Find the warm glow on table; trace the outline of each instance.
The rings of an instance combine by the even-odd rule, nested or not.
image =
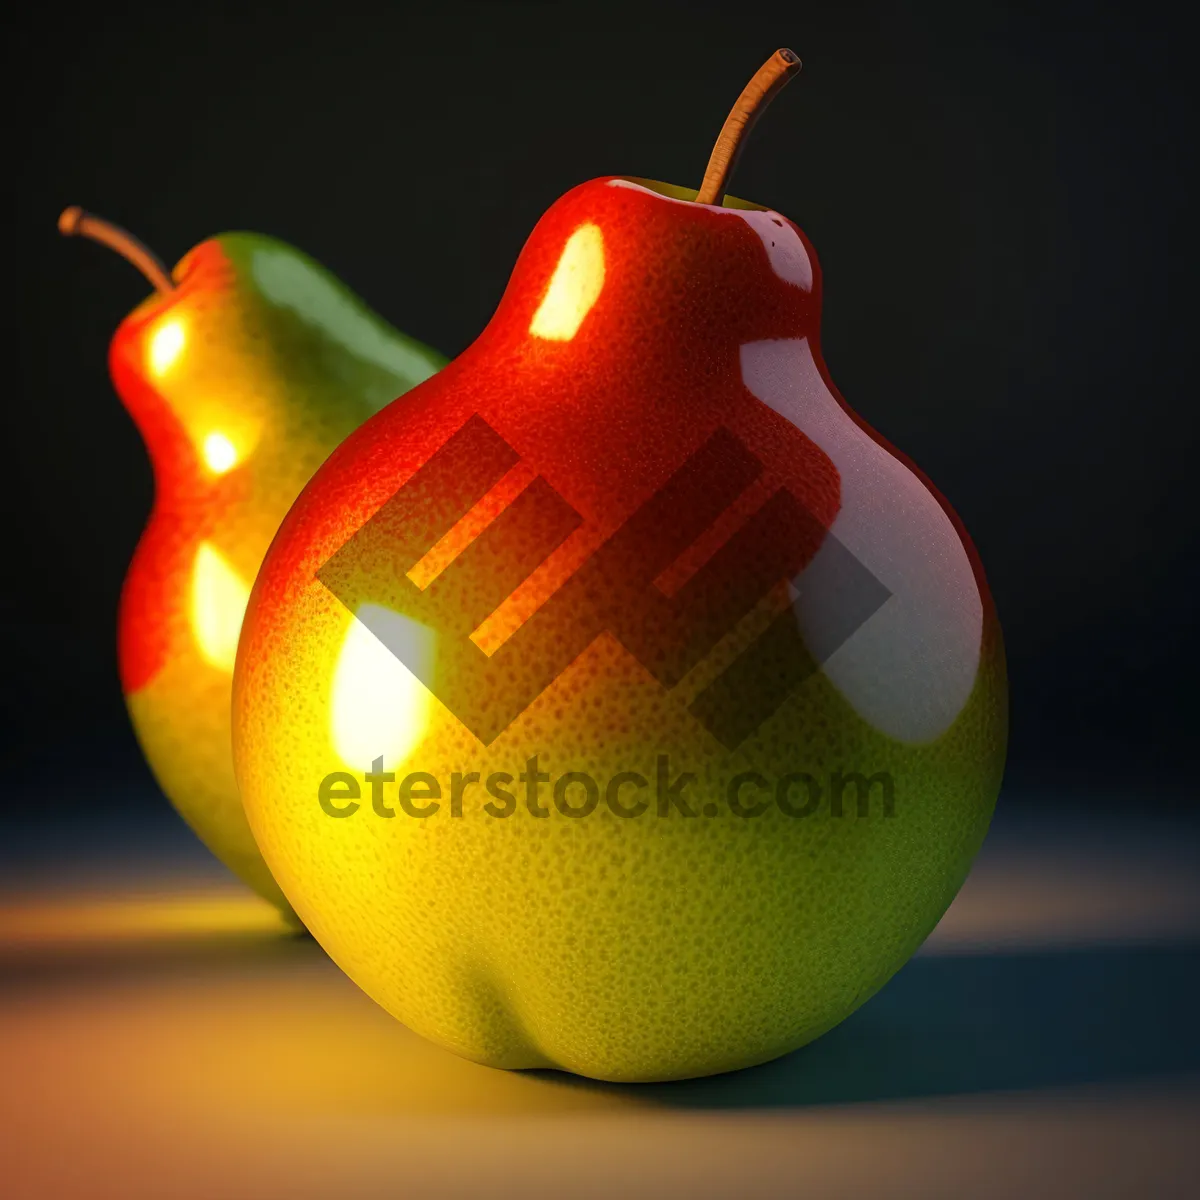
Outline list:
[[[842,1028],[795,1056],[753,1071],[677,1085],[619,1087],[549,1073],[503,1072],[469,1063],[408,1032],[348,981],[309,938],[288,933],[272,908],[229,880],[176,867],[176,880],[138,887],[135,874],[75,890],[70,875],[0,896],[0,1100],[5,1196],[211,1199],[218,1196],[317,1198],[465,1197],[498,1193],[528,1198],[621,1195],[759,1200],[785,1195],[879,1196],[910,1180],[914,1196],[1167,1195],[1159,1184],[1183,1177],[1200,1111],[1200,1090],[1183,1075],[1156,1077],[1138,1068],[1137,1047],[1150,1045],[1165,1019],[1180,1027],[1179,971],[1200,938],[1200,887],[1185,855],[1069,852],[1074,828],[1049,852],[1020,840],[992,844],[932,939],[905,972],[922,972],[935,990],[924,994],[900,978]],[[1098,990],[1080,1008],[1060,995],[1044,1017],[1026,1013],[1026,1026],[996,1026],[939,989],[961,978],[1009,978],[1044,960],[1052,980],[1056,962],[1130,952],[1126,999]],[[1119,1068],[1111,1083],[996,1088],[1025,1047],[1013,1028],[1036,1035],[1044,1020],[1068,1029]],[[903,1076],[967,1082],[974,1029],[986,1068],[979,1088],[911,1090]]]
[[[0,952],[11,952],[20,947],[47,952],[85,945],[115,945],[121,943],[162,941],[181,938],[238,935],[280,935],[288,931],[277,909],[242,888],[231,887],[178,894],[151,893],[139,896],[85,896],[0,906]]]

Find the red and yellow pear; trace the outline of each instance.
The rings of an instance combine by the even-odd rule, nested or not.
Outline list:
[[[607,1080],[663,1080],[710,1074],[768,1060],[813,1040],[863,1003],[911,956],[954,898],[986,833],[1001,779],[1006,739],[1006,680],[1000,630],[978,557],[954,511],[921,472],[851,412],[833,385],[818,348],[822,280],[811,244],[784,215],[723,194],[743,133],[799,62],[782,50],[757,74],[729,117],[700,192],[642,179],[604,176],[571,189],[535,225],[493,319],[461,357],[350,435],[303,490],[267,554],[247,609],[234,686],[235,762],[250,825],[281,888],[327,953],[373,998],[416,1031],[472,1059],[504,1068],[553,1067]]]
[[[76,207],[61,215],[60,231],[105,243],[141,270],[155,290],[122,321],[111,342],[109,364],[114,386],[145,440],[154,470],[154,507],[128,570],[119,606],[118,655],[122,687],[138,741],[165,794],[208,848],[248,885],[291,915],[255,844],[238,796],[231,759],[230,694],[238,637],[251,584],[279,522],[307,480],[342,438],[402,393],[435,373],[445,361],[439,354],[400,334],[312,259],[276,239],[253,233],[230,233],[208,239],[191,250],[171,272],[133,235]]]

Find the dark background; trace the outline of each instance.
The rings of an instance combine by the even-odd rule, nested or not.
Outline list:
[[[146,774],[124,714],[115,664],[115,614],[123,574],[152,502],[150,464],[107,379],[105,348],[119,321],[148,291],[134,271],[106,250],[56,234],[58,211],[75,202],[134,230],[170,263],[208,235],[237,228],[269,232],[313,254],[400,328],[453,356],[469,344],[493,311],[521,245],[542,212],[571,185],[602,174],[634,174],[697,187],[716,131],[744,82],[778,44],[795,48],[806,67],[756,129],[731,190],[796,219],[817,247],[825,277],[824,351],[837,386],[857,412],[922,466],[963,517],[981,552],[1006,632],[1012,685],[1011,799],[1069,796],[1142,808],[1190,804],[1197,687],[1187,664],[1196,600],[1194,319],[1187,312],[1194,271],[1190,43],[1154,6],[852,3],[662,7],[439,4],[417,16],[400,4],[340,3],[318,7],[161,5],[78,17],[45,5],[8,36],[9,140],[16,209],[6,258],[16,366],[4,400],[6,584],[3,593],[5,775],[30,779],[68,760],[88,767],[90,779],[58,796],[59,807],[158,803],[147,788],[114,783]]]

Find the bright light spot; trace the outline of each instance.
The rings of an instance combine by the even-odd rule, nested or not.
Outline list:
[[[203,452],[205,460],[211,470],[219,474],[226,472],[237,463],[238,455],[233,443],[223,434],[219,432],[215,432],[208,435],[203,446]]]
[[[185,344],[185,334],[182,324],[175,319],[162,325],[153,335],[149,344],[149,359],[152,372],[157,376],[163,375],[177,359]]]
[[[279,912],[247,890],[228,891],[219,888],[182,894],[150,894],[143,897],[98,894],[0,905],[0,947],[8,949],[16,945],[65,948],[73,944],[94,946],[97,941],[135,941],[192,936],[209,937],[218,933],[274,932],[280,928]]]
[[[549,340],[568,341],[574,337],[582,322],[595,303],[603,287],[605,272],[603,240],[599,227],[590,223],[581,226],[569,237],[554,272],[545,296],[530,325],[530,334]]]
[[[193,571],[191,616],[194,635],[203,658],[217,669],[232,673],[240,632],[250,588],[216,549],[208,543],[202,543],[197,552]]]
[[[352,771],[368,771],[376,758],[383,757],[385,770],[401,763],[418,744],[428,724],[431,695],[420,681],[380,639],[397,648],[425,674],[432,661],[435,634],[430,629],[381,605],[363,605],[347,630],[332,682],[331,735],[334,750]]]

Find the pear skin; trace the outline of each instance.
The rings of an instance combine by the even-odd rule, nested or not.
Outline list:
[[[987,831],[1000,785],[1007,741],[1007,690],[1001,630],[978,555],[953,509],[920,471],[850,410],[835,388],[820,353],[821,273],[811,244],[788,218],[757,205],[640,179],[605,176],[571,189],[536,224],[491,323],[457,360],[350,435],[302,492],[265,559],[248,607],[234,685],[234,759],[249,822],[279,885],[323,948],[371,997],[417,1032],[473,1060],[504,1068],[552,1067],[604,1080],[656,1081],[707,1075],[767,1061],[816,1039],[873,995],[913,954],[957,894]]]
[[[139,743],[162,790],[206,846],[242,880],[289,915],[292,910],[260,855],[243,812],[231,763],[229,694],[244,605],[262,558],[282,518],[311,475],[348,432],[445,365],[441,355],[396,331],[318,263],[286,243],[255,233],[230,233],[202,242],[169,273],[129,234],[76,209],[65,212],[59,227],[105,241],[143,269],[157,289],[122,322],[111,342],[109,364],[115,388],[143,436],[154,469],[155,503],[124,582],[119,611],[118,650],[122,689]]]

